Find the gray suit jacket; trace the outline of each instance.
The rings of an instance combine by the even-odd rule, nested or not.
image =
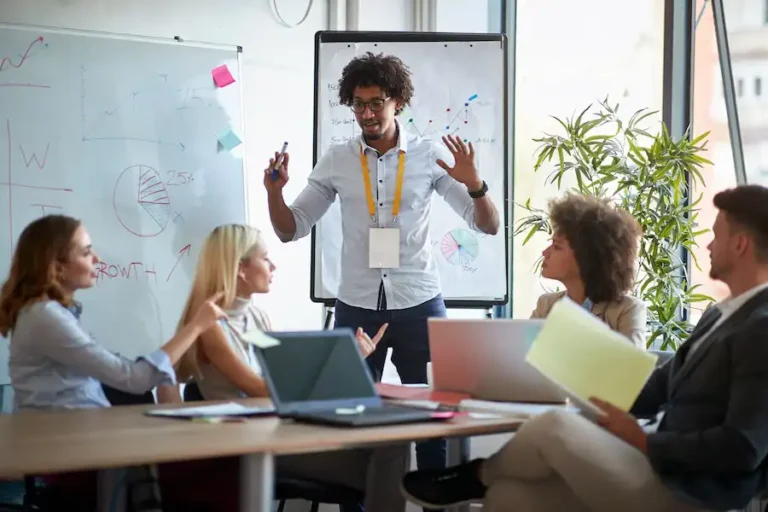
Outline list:
[[[688,360],[687,355],[691,345],[708,331],[720,315],[718,308],[711,308],[703,316],[691,336],[672,359],[653,373],[631,410],[637,416],[653,415],[663,410],[664,415],[657,432],[648,436],[648,455],[651,465],[666,485],[687,501],[715,510],[743,508],[753,497],[765,488],[765,458],[768,451],[768,290],[764,290],[748,301],[706,338]]]

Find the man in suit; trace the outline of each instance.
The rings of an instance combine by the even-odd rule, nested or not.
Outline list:
[[[527,422],[510,442],[490,458],[443,470],[412,472],[403,479],[405,497],[426,507],[439,507],[484,500],[485,510],[546,511],[692,511],[742,508],[766,487],[764,458],[768,452],[768,188],[752,185],[727,190],[716,195],[713,202],[719,211],[714,227],[714,239],[709,246],[712,277],[729,285],[731,297],[706,311],[691,336],[671,360],[653,373],[631,410],[637,416],[663,415],[656,432],[645,432],[634,416],[594,397],[593,402],[605,412],[594,424],[580,415],[561,412],[547,413]]]

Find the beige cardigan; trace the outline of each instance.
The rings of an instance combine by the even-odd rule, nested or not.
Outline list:
[[[637,298],[628,295],[624,295],[616,301],[595,303],[590,311],[611,328],[627,337],[638,347],[645,349],[647,329],[646,325],[647,313],[645,304]],[[539,319],[546,318],[555,302],[564,297],[566,292],[547,293],[539,297],[536,307],[530,318]]]

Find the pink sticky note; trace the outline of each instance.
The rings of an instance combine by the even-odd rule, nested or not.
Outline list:
[[[212,70],[212,76],[215,83],[218,87],[222,88],[227,86],[235,82],[235,80],[229,70],[225,63],[224,64]]]

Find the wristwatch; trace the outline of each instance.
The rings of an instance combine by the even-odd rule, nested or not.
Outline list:
[[[475,191],[468,191],[470,197],[474,199],[480,198],[485,196],[486,192],[488,191],[488,187],[485,181],[482,181],[482,186],[479,190]]]

